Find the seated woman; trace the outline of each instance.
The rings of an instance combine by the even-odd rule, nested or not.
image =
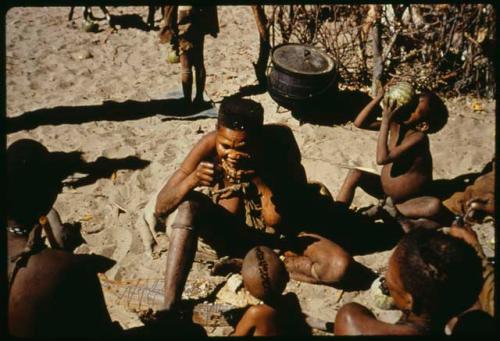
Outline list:
[[[311,198],[307,193],[308,183],[300,158],[300,152],[291,130],[285,126],[263,124],[264,112],[260,104],[249,99],[230,97],[222,101],[215,130],[207,134],[195,145],[177,170],[173,173],[154,199],[146,206],[144,218],[149,227],[144,234],[145,248],[150,251],[153,238],[158,230],[165,229],[170,241],[167,259],[164,310],[171,310],[179,301],[198,245],[204,245],[218,256],[228,256],[241,258],[256,245],[264,245],[276,249],[284,249],[279,236],[293,238],[310,226],[316,227],[332,220],[329,200],[320,199],[312,205]],[[336,255],[339,264],[347,264],[353,261],[346,252],[337,252],[339,246],[327,252]],[[328,256],[321,265],[322,271],[330,272],[329,267],[334,265]],[[334,280],[340,280],[344,272],[342,268]],[[323,213],[318,215],[314,206],[321,206]],[[323,250],[334,244],[323,244]],[[289,271],[294,272],[295,268],[286,266]],[[198,238],[205,244],[198,243]]]
[[[369,309],[357,303],[349,303],[343,306],[337,313],[334,330],[335,335],[411,335],[444,334],[446,324],[452,317],[457,315],[472,305],[477,298],[483,281],[481,263],[473,248],[462,240],[438,231],[420,229],[411,232],[404,236],[390,258],[386,275],[386,281],[387,288],[397,307],[403,311],[403,317],[395,324],[379,321]]]

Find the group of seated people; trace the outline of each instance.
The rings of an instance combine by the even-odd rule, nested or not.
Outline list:
[[[156,313],[156,324],[125,331],[109,317],[96,273],[112,265],[96,256],[76,255],[61,249],[46,248],[40,237],[42,229],[51,230],[47,218],[61,185],[51,182],[50,154],[45,147],[32,140],[18,140],[7,149],[8,183],[7,193],[9,296],[9,332],[15,336],[55,335],[145,335],[149,333],[171,334],[173,330],[166,327],[175,323],[175,333],[195,335],[203,334],[203,330],[181,318],[179,311],[182,293],[198,247],[208,248],[219,257],[227,256],[240,266],[245,288],[263,303],[249,308],[236,326],[234,335],[272,335],[310,333],[299,315],[290,314],[290,295],[281,295],[290,277],[298,281],[342,287],[366,287],[378,276],[352,258],[358,240],[348,234],[351,229],[363,230],[369,235],[383,234],[388,224],[397,224],[400,234],[388,263],[383,283],[396,308],[404,312],[396,325],[379,321],[368,308],[353,302],[344,305],[332,319],[335,335],[397,334],[402,335],[443,334],[446,326],[452,333],[489,331],[488,316],[493,316],[493,272],[467,219],[459,219],[432,194],[432,163],[428,134],[438,131],[447,123],[447,109],[434,93],[422,93],[404,105],[385,100],[380,117],[379,103],[384,99],[386,87],[380,87],[379,93],[357,116],[354,123],[357,127],[379,130],[376,160],[383,167],[380,176],[354,169],[349,173],[335,200],[324,185],[308,180],[300,158],[300,151],[290,129],[286,126],[263,123],[264,111],[261,105],[253,100],[237,97],[227,97],[221,103],[215,130],[203,136],[146,207],[143,215],[153,236],[145,241],[145,250],[151,250],[158,234],[165,233],[169,241],[165,273],[164,304]],[[380,199],[382,204],[363,212],[355,212],[350,207],[357,187]],[[465,218],[475,216],[470,212],[486,207],[475,205],[473,199],[468,206]],[[441,227],[452,227],[445,234]]]

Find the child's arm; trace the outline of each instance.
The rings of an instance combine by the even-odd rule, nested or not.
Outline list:
[[[386,108],[384,111],[378,138],[376,161],[378,165],[384,165],[390,163],[399,158],[405,155],[408,150],[426,140],[426,135],[420,132],[416,132],[404,138],[401,144],[396,146],[389,151],[387,144],[390,125],[395,113],[398,109],[390,108]]]
[[[334,326],[334,332],[335,336],[346,335],[408,335],[415,334],[414,330],[405,326],[399,326],[379,321],[371,311],[362,305],[354,302],[351,302],[340,308],[336,316]]]
[[[381,125],[379,121],[373,121],[374,117],[372,117],[374,110],[379,104],[383,98],[385,93],[384,87],[379,84],[379,89],[375,98],[363,108],[361,112],[359,113],[354,121],[354,125],[359,128],[373,130],[378,130]]]

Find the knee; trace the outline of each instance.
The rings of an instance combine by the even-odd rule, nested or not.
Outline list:
[[[332,281],[337,282],[343,281],[341,280],[345,278],[351,264],[352,260],[350,256],[346,254],[341,254],[343,255],[338,255],[331,264]]]
[[[175,220],[172,225],[172,228],[178,228],[185,229],[194,230],[196,225],[195,223],[199,214],[200,208],[200,202],[194,198],[189,200],[185,200],[178,206],[176,215]]]
[[[314,263],[311,271],[314,277],[324,283],[332,284],[340,282],[344,279],[347,273],[351,263],[351,257],[346,254],[340,254],[330,258],[331,260],[322,264],[318,263]]]
[[[440,200],[437,198],[430,198],[427,203],[426,208],[427,211],[429,216],[433,216],[438,214],[441,210],[442,205]]]
[[[349,171],[347,178],[347,180],[354,183],[359,181],[363,174],[363,172],[357,169],[353,169]]]
[[[347,335],[352,333],[355,328],[357,318],[366,308],[359,304],[354,302],[350,302],[341,307],[338,311],[335,318],[334,329],[334,335]]]

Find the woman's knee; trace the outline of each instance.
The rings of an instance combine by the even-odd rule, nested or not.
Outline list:
[[[198,224],[197,223],[200,219],[204,205],[205,205],[204,200],[199,196],[193,195],[188,198],[180,203],[177,209],[177,214],[171,228],[179,228],[190,229],[194,230],[194,229]]]

